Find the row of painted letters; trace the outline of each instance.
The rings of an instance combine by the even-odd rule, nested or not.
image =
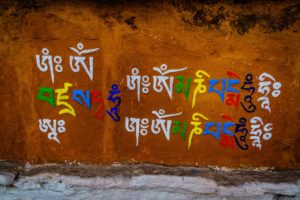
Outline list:
[[[228,76],[234,78],[210,79],[211,77],[208,73],[202,70],[198,70],[196,73],[196,77],[194,81],[197,85],[193,93],[192,107],[195,107],[197,94],[210,93],[215,93],[219,95],[222,101],[226,103],[228,106],[233,105],[237,110],[240,98],[239,89],[234,87],[234,86],[240,83],[240,77],[235,73],[231,71],[226,72]],[[166,76],[167,74],[179,72],[186,70],[188,68],[174,69],[168,69],[167,64],[163,64],[159,67],[153,67],[153,70],[161,74],[153,76],[153,91],[160,93],[165,89],[170,99],[173,97],[173,88],[178,93],[184,93],[186,100],[188,100],[192,79],[189,77],[185,79],[185,77],[181,75],[175,77],[180,82],[174,85],[174,76]],[[271,113],[269,98],[266,96],[271,92],[270,86],[273,86],[272,96],[277,98],[280,94],[281,83],[276,81],[274,77],[267,73],[262,73],[259,78],[258,92],[264,95],[263,97],[259,97],[257,101],[262,101],[261,108],[266,109]],[[136,90],[138,102],[140,100],[141,92],[146,94],[150,92],[149,88],[151,84],[150,81],[150,77],[146,75],[143,76],[139,75],[139,68],[132,68],[132,75],[127,75],[127,87],[131,90]],[[247,74],[243,85],[240,89],[252,92],[244,97],[244,101],[240,102],[241,106],[248,112],[253,112],[256,110],[256,106],[252,102],[252,96],[255,90],[253,83],[253,78],[252,74]],[[208,79],[208,91],[205,83],[205,79]],[[221,82],[221,90],[215,89]],[[225,97],[225,92],[226,94],[226,100]],[[270,80],[265,80],[267,78]],[[244,105],[249,104],[251,105]]]
[[[188,142],[188,149],[191,147],[192,141],[194,135],[212,135],[218,141],[221,134],[221,139],[220,144],[223,146],[228,146],[235,149],[236,144],[240,149],[247,150],[248,146],[246,142],[246,138],[248,131],[246,128],[246,121],[247,121],[244,117],[240,118],[239,123],[235,124],[232,118],[224,114],[222,115],[222,119],[229,121],[227,122],[209,122],[207,117],[200,113],[194,113],[192,117],[192,121],[190,123],[193,127],[189,135]],[[174,121],[171,119],[165,119],[167,118],[181,115],[182,113],[171,114],[165,115],[165,111],[162,109],[158,112],[153,110],[152,114],[156,115],[158,119],[151,119],[151,132],[154,134],[158,134],[162,131],[169,142],[170,138],[170,133],[176,134],[180,133],[180,134],[184,141],[186,140],[187,122]],[[252,145],[260,149],[262,147],[260,138],[263,133],[263,140],[269,140],[272,136],[271,129],[272,131],[272,124],[268,123],[265,125],[260,117],[257,116],[250,119],[251,125],[250,139],[253,140]],[[139,137],[140,135],[144,136],[148,134],[149,122],[150,120],[147,118],[143,118],[125,117],[125,127],[128,132],[134,132],[136,136],[136,147],[139,143]],[[200,125],[202,124],[202,120],[205,120],[204,125],[204,132]],[[235,135],[232,130],[229,130],[230,127],[235,127]],[[261,129],[263,126],[264,134]],[[217,130],[215,131],[211,130],[214,128]]]
[[[47,101],[52,107],[59,106],[64,106],[59,112],[59,114],[69,114],[76,117],[76,113],[74,109],[67,101],[70,98],[67,93],[69,89],[73,85],[70,83],[64,83],[64,88],[56,89],[55,92],[57,94],[56,98],[56,102],[55,104],[54,92],[53,88],[47,87],[40,87],[38,93],[38,100]],[[83,103],[86,104],[87,108],[90,109],[92,103],[100,104],[100,108],[98,110],[95,114],[95,117],[99,118],[103,120],[104,118],[104,111],[105,109],[104,100],[101,96],[101,92],[97,90],[90,91],[88,90],[84,91],[80,90],[72,90],[72,99],[82,105]],[[106,113],[115,121],[120,121],[119,111],[118,107],[120,106],[121,102],[121,97],[119,96],[120,92],[117,84],[113,84],[109,93],[107,100],[114,103],[114,107],[109,110],[106,110]]]
[[[86,63],[86,59],[87,57],[82,55],[90,54],[99,50],[99,48],[89,49],[84,49],[84,45],[82,43],[78,43],[77,45],[77,49],[73,47],[69,47],[69,49],[76,53],[79,56],[71,56],[69,57],[69,61],[70,67],[73,72],[79,72],[81,67],[83,68],[88,75],[91,80],[93,80],[94,57],[90,56],[88,58],[88,64]],[[51,79],[51,80],[54,85],[55,79],[55,72],[61,73],[63,70],[63,66],[61,65],[63,61],[62,57],[60,56],[51,56],[48,48],[44,48],[43,47],[42,52],[43,55],[36,55],[36,64],[39,70],[43,72],[50,71]]]

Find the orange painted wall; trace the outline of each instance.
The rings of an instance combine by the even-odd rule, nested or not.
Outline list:
[[[300,41],[299,27],[300,5],[292,1],[281,2],[235,4],[231,2],[220,3],[154,2],[147,3],[133,2],[102,3],[77,1],[52,2],[48,1],[31,2],[1,1],[0,29],[0,109],[0,159],[36,163],[74,161],[85,163],[107,164],[115,162],[127,163],[140,162],[173,165],[219,166],[232,167],[271,167],[279,169],[292,169],[299,168],[299,91]],[[241,102],[248,92],[239,90],[248,73],[252,74],[256,90],[252,98],[257,108],[254,113],[248,113],[239,105],[237,109],[224,103],[216,93],[198,94],[195,108],[192,108],[193,93],[196,87],[195,74],[200,69],[205,71],[214,79],[230,78],[225,72],[232,71],[241,76],[238,86]],[[192,78],[188,99],[174,91],[172,101],[165,91],[157,93],[150,86],[150,94],[141,94],[140,102],[137,101],[136,90],[132,91],[127,87],[127,77],[134,67],[138,68],[141,75],[147,75],[151,78],[157,74],[152,68],[166,63],[169,69],[189,68],[185,71],[174,73],[174,77],[181,75]],[[232,117],[236,124],[241,116],[247,118],[247,128],[249,132],[246,138],[249,148],[243,151],[235,145],[234,149],[221,146],[220,141],[209,135],[194,135],[188,150],[188,139],[193,127],[190,123],[195,112],[204,114],[210,121],[225,122],[219,115],[225,113]],[[186,141],[178,134],[170,134],[169,142],[162,132],[158,134],[151,133],[151,123],[148,135],[139,137],[139,145],[136,147],[136,135],[125,130],[125,117],[157,119],[151,112],[163,108],[168,114],[182,111],[182,115],[173,118],[187,124]],[[103,121],[93,116],[99,107],[96,103],[90,109],[72,100],[72,89],[101,90],[107,111],[114,104],[106,100],[112,84],[119,84],[122,102],[119,108],[121,120],[115,123],[106,113]],[[73,84],[68,93],[70,102],[76,113],[76,117],[69,114],[58,114],[62,108],[37,99],[39,87],[63,88],[65,81]],[[90,56],[94,57],[93,81],[83,69],[77,73],[73,72],[69,66],[69,56],[73,54],[69,47],[75,47],[80,41],[87,48],[101,48]],[[281,85],[281,94],[275,98],[269,93],[271,113],[261,107],[257,99],[263,95],[258,92],[258,77],[264,72],[270,73]],[[264,122],[273,124],[272,137],[269,141],[262,140],[262,148],[253,147],[250,137],[251,126],[250,119],[255,116],[260,116]],[[50,72],[39,71],[36,62],[36,55],[41,55],[42,48],[48,48],[52,56],[62,56],[63,73],[54,72],[56,81],[52,84]],[[42,133],[39,128],[39,119],[65,119],[66,132],[58,134],[59,143],[48,139],[47,133]],[[175,78],[174,85],[179,82]]]

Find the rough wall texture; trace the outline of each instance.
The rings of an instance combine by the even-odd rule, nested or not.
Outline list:
[[[0,8],[0,100],[0,159],[36,163],[74,161],[78,162],[107,164],[115,162],[128,163],[137,162],[156,163],[170,165],[182,165],[240,167],[272,167],[280,169],[292,169],[299,168],[300,161],[299,136],[299,83],[300,49],[300,3],[296,1],[267,1],[263,3],[254,1],[162,1],[140,2],[126,1],[1,1]],[[161,94],[152,90],[148,94],[142,93],[138,102],[136,90],[130,90],[127,82],[133,68],[138,68],[140,75],[147,75],[152,78],[156,73],[152,67],[159,67],[166,63],[169,69],[189,68],[174,75],[174,84],[178,83],[177,75],[183,75],[185,79],[192,78],[188,97],[181,93],[176,93],[174,88],[172,100],[165,89]],[[246,136],[247,150],[240,149],[235,141],[229,148],[220,144],[221,136],[217,140],[214,136],[195,133],[192,123],[194,113],[200,113],[206,116],[207,121],[224,123],[229,116],[235,124],[242,117],[248,120],[246,126],[249,132]],[[152,112],[163,108],[167,114],[181,113],[175,120],[188,124],[186,135],[170,133],[169,141],[162,131],[158,134],[139,135],[138,147],[136,133],[127,131],[125,127],[127,117],[156,119]],[[197,86],[196,72],[200,69],[208,73],[212,79],[233,78],[240,81],[238,85],[240,97],[237,108],[222,101],[217,93],[197,94],[195,106],[192,107],[194,92]],[[86,49],[101,48],[90,55],[94,58],[93,79],[83,68],[77,73],[68,66],[70,55],[75,55],[68,47],[76,47],[78,43],[82,43]],[[55,107],[38,99],[38,93],[41,87],[63,89],[66,82],[71,83],[68,102],[76,113],[76,117],[69,113],[59,114],[63,107],[57,103],[58,92],[55,92]],[[257,100],[264,95],[258,92],[259,78],[265,71],[281,83],[280,95],[274,98],[271,94],[274,89],[274,83],[269,95],[271,112],[261,107],[261,102]],[[250,119],[256,116],[261,117],[265,124],[272,123],[272,138],[268,140],[261,139],[262,149],[252,146]],[[54,73],[51,77],[50,67],[45,73],[37,67],[36,55],[42,55],[42,48],[47,48],[52,56],[62,56],[63,73],[54,67]],[[112,84],[118,84],[122,101],[118,109],[120,121],[115,121],[104,111],[105,116],[93,116],[104,105],[106,111],[112,107],[113,103],[107,100]],[[39,119],[64,120],[66,131],[57,135],[59,141],[49,140],[46,133],[42,133],[39,127]],[[252,98],[256,106],[255,112],[246,112],[240,104],[249,92],[241,90],[245,77],[250,72],[253,77],[253,85],[257,86]],[[101,91],[100,95],[94,96],[90,109],[72,99],[72,89]],[[232,141],[241,136],[231,127],[234,136],[229,134]],[[188,149],[191,133],[194,133]]]

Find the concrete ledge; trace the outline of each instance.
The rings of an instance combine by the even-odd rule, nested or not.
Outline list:
[[[109,166],[81,165],[70,163],[62,165],[56,164],[51,164],[32,166],[28,164],[24,166],[14,163],[0,162],[0,174],[14,175],[17,178],[9,184],[2,184],[10,187],[0,187],[0,196],[6,199],[82,199],[80,198],[89,199],[300,199],[300,170],[284,171],[260,170],[241,170],[219,169],[188,167],[170,167],[144,164],[128,165],[117,164]]]
[[[264,168],[248,169],[234,169],[213,167],[209,168],[191,167],[185,167],[179,166],[175,167],[171,167],[159,165],[145,164],[124,164],[102,165],[86,165],[73,163],[57,164],[49,164],[37,165],[23,164],[10,162],[0,161],[0,172],[8,172],[23,176],[34,176],[43,173],[49,173],[72,176],[89,177],[95,177],[99,176],[103,177],[120,176],[129,177],[141,175],[162,175],[185,176],[196,177],[200,176],[204,178],[215,180],[222,185],[239,185],[244,183],[253,181],[277,183],[288,182],[297,182],[300,178],[300,170],[281,170],[281,171]]]

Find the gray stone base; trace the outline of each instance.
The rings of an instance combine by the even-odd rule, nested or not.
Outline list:
[[[246,199],[300,199],[300,170],[278,171],[262,169],[250,170],[239,170],[185,167],[169,167],[143,164],[127,165],[116,164],[109,166],[80,165],[72,163],[63,165],[51,164],[35,166],[31,166],[28,164],[24,166],[13,163],[0,162],[0,199],[10,200],[15,199],[29,200],[34,199],[100,199],[176,199]]]

